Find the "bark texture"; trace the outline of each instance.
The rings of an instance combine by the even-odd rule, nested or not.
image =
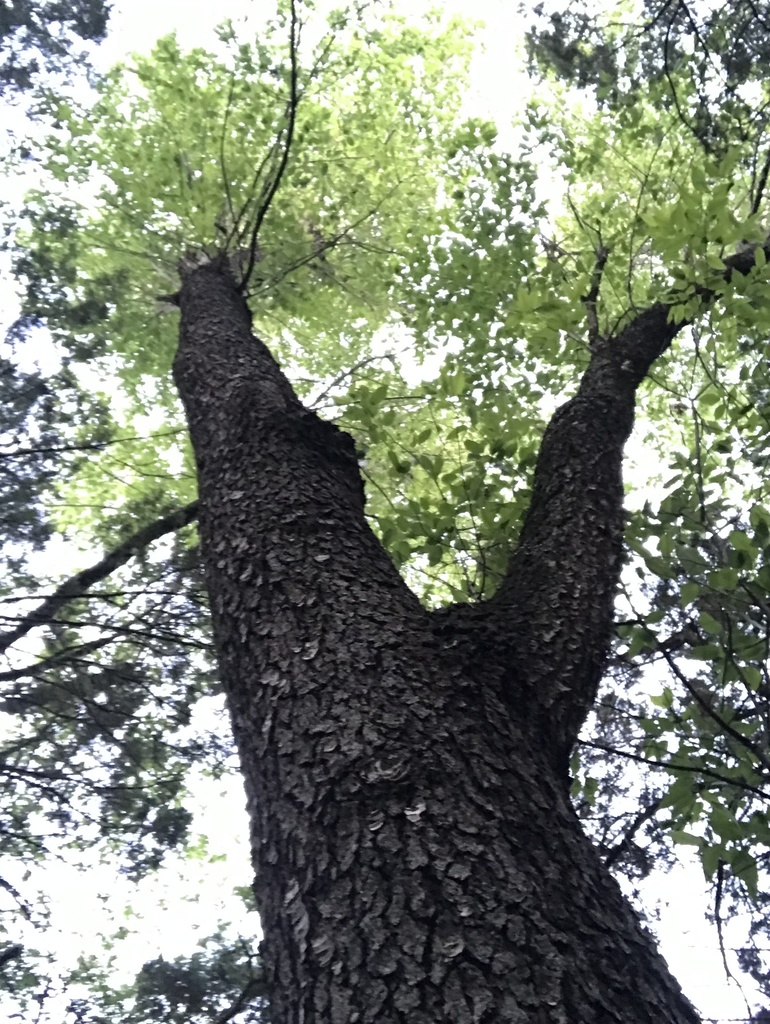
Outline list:
[[[187,274],[180,294],[181,334],[173,372],[185,405],[198,467],[202,542],[219,660],[247,790],[256,891],[265,934],[263,947],[275,1024],[473,1024],[695,1024],[697,1017],[580,828],[568,801],[566,757],[593,698],[607,647],[622,541],[621,448],[632,426],[635,389],[653,359],[674,337],[664,310],[598,347],[578,395],[557,413],[543,440],[531,507],[504,586],[490,603],[430,615],[406,587],[365,521],[363,492],[352,439],[302,406],[264,344],[252,334],[249,311],[224,266],[214,261]]]

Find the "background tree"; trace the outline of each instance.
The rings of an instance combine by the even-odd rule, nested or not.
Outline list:
[[[73,48],[77,40],[85,42],[99,42],[104,38],[110,9],[102,0],[77,0],[73,2],[55,2],[39,3],[32,0],[15,0],[4,5],[0,17],[0,93],[6,100],[15,93],[24,92],[53,74],[83,63],[84,54],[74,52]]]
[[[430,946],[436,979],[414,964],[421,932],[400,908],[378,914],[363,966],[342,920],[343,980],[328,979],[338,942],[324,943],[316,908],[333,906],[334,874],[296,860],[311,826],[274,800],[285,865],[302,866],[298,888],[279,872],[261,899],[285,890],[295,937],[268,931],[268,964],[311,937],[305,976],[281,986],[279,1000],[339,998],[357,971],[369,972],[371,1000],[453,1021],[487,1006],[587,1019],[693,1019],[572,824],[563,798],[567,756],[602,669],[619,548],[619,460],[638,385],[678,332],[676,359],[654,365],[655,385],[639,396],[652,445],[675,455],[671,475],[646,491],[627,529],[637,584],[628,579],[612,673],[584,742],[666,768],[672,782],[644,783],[645,805],[617,815],[611,797],[628,782],[615,771],[599,799],[590,756],[572,764],[574,794],[611,864],[639,874],[652,856],[637,836],[649,824],[655,843],[693,843],[723,895],[759,897],[765,839],[765,627],[764,362],[755,358],[764,329],[764,248],[729,255],[734,243],[765,240],[757,219],[756,141],[726,116],[714,141],[681,129],[683,112],[702,103],[688,62],[647,77],[644,95],[628,66],[598,83],[598,110],[586,113],[564,102],[564,86],[552,80],[522,117],[521,147],[514,158],[496,144],[493,126],[457,120],[465,39],[456,33],[339,20],[303,73],[286,54],[287,10],[271,38],[249,51],[226,28],[219,57],[162,43],[152,58],[109,77],[93,110],[49,101],[63,132],[49,141],[48,166],[63,188],[31,196],[19,270],[29,285],[23,329],[43,319],[57,337],[79,406],[104,373],[121,381],[121,400],[71,423],[56,454],[71,464],[44,501],[58,529],[89,529],[114,552],[56,592],[8,632],[13,645],[44,624],[42,653],[8,668],[6,713],[25,716],[7,759],[23,785],[8,834],[25,850],[42,849],[21,802],[26,791],[52,822],[80,823],[75,843],[112,835],[138,871],[155,866],[165,845],[184,841],[183,768],[191,757],[219,755],[189,730],[189,701],[212,685],[202,606],[194,535],[123,570],[131,555],[194,518],[190,455],[180,443],[181,413],[165,377],[174,345],[171,317],[158,318],[152,297],[163,290],[183,306],[183,354],[179,366],[208,497],[210,547],[226,546],[208,567],[210,589],[222,596],[217,571],[262,551],[264,565],[238,564],[238,590],[214,607],[230,702],[262,720],[261,696],[238,685],[261,664],[278,709],[293,706],[289,767],[252,747],[253,730],[236,728],[251,785],[271,763],[300,807],[315,808],[316,854],[346,839],[337,816],[363,800],[371,831],[351,852],[363,879],[392,863],[408,832],[422,837],[399,887],[434,867],[441,947]],[[646,992],[597,946],[589,910],[539,895],[543,878],[565,861],[583,868],[570,894],[601,890],[614,933],[640,949],[659,986]],[[354,433],[368,483],[367,514],[430,615],[405,590],[362,523],[355,453],[342,434],[303,410],[261,346],[248,340],[251,317],[257,334],[270,339],[301,398],[338,408],[337,422]],[[547,152],[568,196],[563,207],[546,209],[531,154]],[[472,836],[492,832],[504,872],[489,885]],[[499,962],[553,964],[532,988],[492,969]],[[548,949],[494,928],[494,918],[529,921]],[[573,396],[546,433],[533,490],[532,471],[552,395]],[[240,366],[216,383],[228,350],[209,314],[218,312]],[[261,613],[240,616],[233,645],[227,615],[251,594]],[[540,827],[527,834],[531,858],[505,853],[541,815]],[[101,172],[105,183],[95,205],[78,186]],[[113,570],[125,573],[113,589],[85,596]],[[249,272],[250,314],[232,284]],[[425,365],[419,373],[398,355],[407,342]],[[184,252],[185,286],[176,296],[173,270]],[[616,49],[653,68],[652,50]],[[269,623],[294,623],[294,643]],[[323,619],[329,592],[337,595],[333,620]],[[149,451],[136,443],[154,429],[157,440]],[[249,673],[231,668],[248,649]],[[324,656],[311,650],[323,623]],[[527,506],[518,553],[506,569]],[[513,882],[530,871],[523,899]],[[484,828],[470,820],[484,806]]]

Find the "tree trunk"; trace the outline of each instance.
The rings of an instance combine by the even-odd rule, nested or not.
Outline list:
[[[408,590],[365,521],[363,492],[352,439],[301,405],[267,349],[252,333],[249,311],[221,261],[189,272],[180,293],[181,333],[174,373],[185,406],[198,467],[201,537],[219,661],[247,791],[255,885],[264,931],[263,951],[275,1024],[451,1024],[482,1022],[514,1024],[694,1024],[696,1015],[579,826],[569,802],[566,757],[593,698],[609,636],[622,533],[620,458],[633,418],[634,391],[647,369],[631,368],[621,333],[611,354],[606,346],[592,361],[578,397],[559,411],[544,440],[532,504],[506,583],[489,604],[429,614]]]

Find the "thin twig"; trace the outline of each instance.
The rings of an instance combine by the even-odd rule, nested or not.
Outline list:
[[[265,980],[261,973],[250,979],[231,1005],[221,1012],[214,1020],[214,1024],[225,1024],[244,1011],[252,1001],[265,994]]]
[[[658,810],[663,798],[659,797],[637,814],[621,838],[609,851],[604,859],[605,867],[611,867],[629,846],[640,827],[647,821],[654,817]]]
[[[710,704],[681,670],[671,655],[665,650],[661,649],[661,653],[675,677],[679,680],[696,702],[703,712],[715,722],[723,732],[730,736],[740,746],[749,751],[766,771],[770,771],[770,762],[760,748],[746,736],[742,734],[713,709]]]
[[[578,740],[579,745],[596,749],[637,762],[664,769],[670,772],[684,772],[715,779],[732,787],[736,787],[752,793],[766,801],[770,801],[770,793],[741,779],[731,778],[705,766],[699,766],[662,761],[616,748],[607,744],[586,740]]]
[[[728,979],[737,985],[746,1006],[747,1013],[751,1014],[751,1008],[740,981],[735,976],[728,964],[723,932],[723,920],[721,914],[721,905],[724,887],[724,875],[725,863],[720,859],[718,863],[714,913],[719,948],[725,974]]]

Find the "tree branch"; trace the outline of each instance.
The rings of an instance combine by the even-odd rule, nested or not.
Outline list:
[[[581,300],[587,309],[589,347],[593,349],[599,343],[600,334],[597,310],[597,305],[603,272],[610,254],[609,249],[602,245],[600,233],[598,246],[595,253],[596,257],[589,290]]]
[[[52,622],[59,609],[69,601],[84,594],[93,584],[105,578],[153,542],[165,535],[191,523],[198,515],[198,502],[196,501],[152,522],[129,537],[97,562],[66,580],[47,598],[21,619],[15,627],[0,636],[0,654],[4,653],[9,647],[36,627]]]
[[[225,238],[225,247],[229,246],[237,231],[236,218],[225,152],[225,145],[227,126],[234,96],[236,76],[236,72],[234,68],[231,74],[230,82],[220,137],[219,156],[220,168],[225,196],[227,216],[227,222],[221,225]]]
[[[770,792],[753,785],[742,779],[732,778],[717,771],[701,765],[679,764],[672,761],[667,762],[622,750],[607,744],[593,741],[581,740],[578,745],[585,746],[657,768],[661,768],[671,772],[682,772],[690,774],[699,775],[724,783],[734,788],[739,788],[758,796],[764,801],[770,801]]]
[[[671,316],[674,308],[692,298],[693,288],[638,313],[615,334],[601,338],[595,330],[590,360],[574,397],[556,411],[544,434],[535,470],[532,497],[515,551],[500,588],[487,607],[491,622],[489,658],[502,658],[508,664],[502,682],[503,695],[518,718],[524,717],[554,758],[565,778],[569,753],[592,703],[605,666],[613,625],[614,598],[622,564],[624,527],[622,465],[624,445],[633,428],[636,391],[652,366],[690,320]],[[746,249],[725,260],[722,278],[728,284],[734,274],[747,275],[755,265],[755,249]],[[705,308],[717,295],[717,285],[693,289]],[[770,240],[761,248],[770,253]]]
[[[249,257],[247,267],[238,285],[239,291],[243,292],[247,287],[257,261],[259,232],[285,174],[293,141],[298,101],[298,33],[297,0],[291,0],[290,49],[290,94],[287,107],[287,132],[279,164],[275,173],[269,181],[263,197],[256,212],[250,238]]]
[[[670,654],[664,650],[660,650],[671,672],[684,687],[700,708],[717,726],[724,734],[728,735],[741,747],[749,752],[766,771],[770,772],[770,762],[759,745],[737,730],[726,720],[714,710],[708,700],[704,698],[694,685],[680,669]]]
[[[616,862],[628,849],[640,827],[655,816],[660,806],[662,798],[659,797],[643,808],[635,817],[618,842],[609,850],[604,858],[605,867],[612,867]]]
[[[253,1000],[265,994],[266,986],[264,978],[264,972],[260,972],[257,976],[249,980],[232,1004],[219,1013],[212,1024],[225,1024],[244,1011]]]

